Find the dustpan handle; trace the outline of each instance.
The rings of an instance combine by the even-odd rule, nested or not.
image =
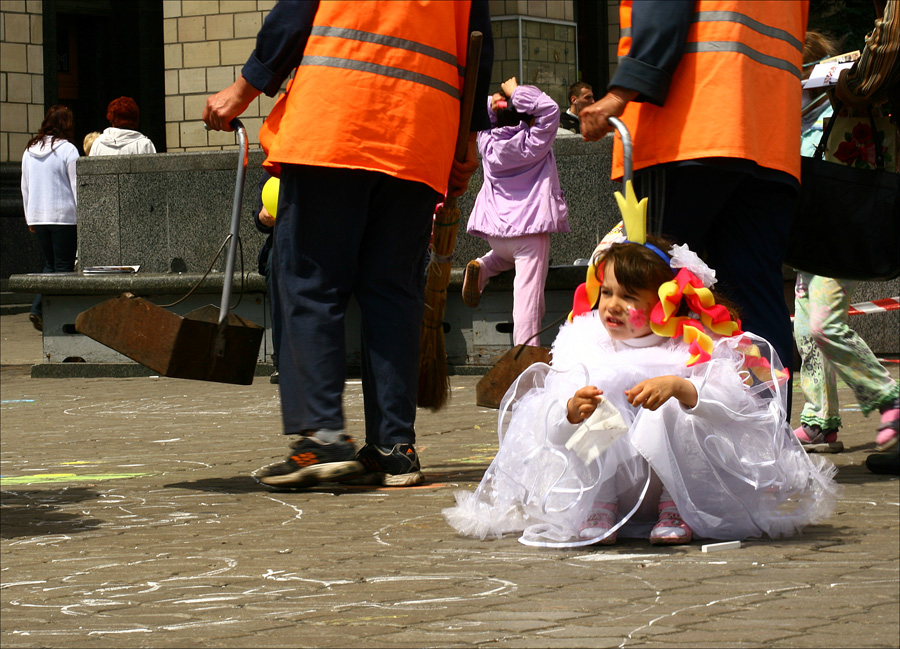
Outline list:
[[[616,130],[622,139],[623,149],[623,162],[624,166],[623,179],[623,188],[625,183],[633,179],[632,150],[632,142],[629,131],[623,122],[619,118],[610,116],[607,120]]]
[[[222,295],[220,307],[219,324],[223,324],[228,316],[232,290],[236,251],[238,243],[240,218],[248,157],[248,143],[245,128],[238,118],[234,118],[230,124],[237,134],[239,147],[239,155],[230,233],[229,245],[226,257]]]

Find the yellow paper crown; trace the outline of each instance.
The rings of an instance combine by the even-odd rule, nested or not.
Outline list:
[[[640,244],[646,243],[646,215],[648,199],[646,197],[638,201],[630,180],[625,183],[625,197],[619,192],[614,193],[617,202],[622,216],[627,240]]]

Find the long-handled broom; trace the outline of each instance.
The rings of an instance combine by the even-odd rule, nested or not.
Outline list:
[[[417,405],[437,411],[445,405],[450,393],[443,325],[453,252],[455,245],[460,217],[457,197],[447,196],[440,208],[436,211],[432,237],[432,252],[428,268],[425,293],[425,310],[421,332]],[[455,158],[462,163],[465,159],[483,36],[480,31],[470,33],[463,90],[460,105],[460,121],[455,153]]]

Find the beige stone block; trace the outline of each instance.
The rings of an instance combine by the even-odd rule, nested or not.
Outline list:
[[[518,37],[518,21],[514,20],[505,20],[500,22],[501,28],[501,37]]]
[[[4,71],[13,72],[27,72],[27,50],[26,45],[6,42],[0,43],[0,65]]]
[[[174,18],[164,18],[163,25],[163,42],[166,44],[173,44],[178,42],[178,21]]]
[[[30,15],[23,13],[4,13],[4,35],[7,42],[25,43],[29,42],[31,30],[30,29]]]
[[[257,0],[256,4],[258,10],[268,13],[276,4],[276,0]]]
[[[489,0],[489,12],[491,16],[501,16],[505,14],[506,9],[505,0]]]
[[[44,101],[44,90],[43,75],[31,75],[32,91],[32,97],[34,102],[39,105],[43,105]]]
[[[186,148],[193,147],[204,147],[208,146],[207,133],[202,122],[198,120],[188,121],[180,122],[180,142],[181,146]]]
[[[207,92],[214,93],[224,89],[232,84],[240,73],[240,70],[232,66],[221,66],[207,69]]]
[[[26,7],[25,11],[30,14],[35,14],[40,15],[42,12],[43,0],[26,0]]]
[[[552,19],[565,20],[566,18],[566,6],[572,4],[570,0],[547,0],[546,7],[547,5],[547,17]]]
[[[206,19],[207,40],[222,40],[231,39],[235,37],[234,19],[234,15],[229,13],[224,14],[209,16]]]
[[[611,1],[607,3],[607,20],[610,27],[614,26],[618,27],[620,21],[619,12],[619,3],[616,1]]]
[[[234,36],[237,38],[255,38],[262,25],[262,14],[258,12],[243,13],[234,15]]]
[[[209,67],[220,65],[219,54],[219,45],[218,41],[208,41],[200,43],[184,43],[184,61],[186,67]]]
[[[0,72],[0,103],[3,103],[7,101],[7,77],[6,73]]]
[[[33,104],[27,104],[27,125],[24,130],[26,133],[33,134],[38,132],[45,116],[46,111],[45,110],[43,104]]]
[[[8,134],[4,133],[0,133],[0,162],[10,162],[9,153],[9,138]]]
[[[40,15],[30,15],[30,32],[29,41],[30,43],[39,45],[43,43],[43,17]]]
[[[43,74],[43,45],[36,45],[30,44],[26,46],[27,67],[29,73],[41,75]]]
[[[192,69],[183,69],[178,71],[179,82],[178,83],[178,91],[180,94],[201,93],[206,92],[206,72],[205,68],[194,68]]]
[[[6,102],[0,108],[0,131],[7,132],[28,132],[27,111],[27,105],[11,103]]]
[[[164,73],[164,78],[165,92],[167,96],[179,94],[179,70],[166,70]]]
[[[237,39],[229,41],[222,41],[220,44],[220,59],[221,65],[243,65],[247,60],[255,48],[255,38],[247,38],[245,39]]]
[[[271,110],[281,93],[280,92],[274,97],[269,97],[263,94],[257,98],[259,109],[259,116],[267,116],[271,111]]]
[[[184,105],[183,116],[178,120],[184,122],[197,121],[201,121],[206,102],[208,95],[203,94],[199,95],[189,95],[183,98],[183,107]]]
[[[27,11],[26,4],[23,0],[3,0],[1,7],[3,12],[10,12],[23,13]]]
[[[193,16],[191,17],[183,17],[177,19],[178,25],[178,41],[184,43],[189,42],[206,41],[205,17],[201,16]]]
[[[236,146],[236,136],[234,132],[222,131],[210,131],[208,134],[208,144],[222,149],[225,149]]]
[[[9,141],[9,150],[12,161],[20,161],[25,148],[32,135],[31,133],[8,133]]]
[[[220,10],[218,0],[182,0],[181,6],[182,16],[206,16],[220,13],[220,11],[227,11],[227,9]]]
[[[527,0],[527,15],[534,17],[547,17],[547,0]]]
[[[164,44],[164,66],[167,70],[184,68],[183,61],[183,45],[179,43]]]
[[[220,4],[221,7],[220,11],[234,13],[234,14],[251,12],[264,10],[260,5],[266,3],[260,3],[255,0],[222,0]],[[270,9],[275,3],[273,1],[265,10],[271,10]]]
[[[164,18],[177,18],[182,16],[182,4],[181,0],[167,0],[161,4],[163,4],[163,14]]]
[[[167,96],[165,99],[165,114],[167,122],[177,122],[184,121],[185,109],[185,98],[179,95],[174,96]]]
[[[264,117],[252,117],[247,119],[242,118],[242,122],[246,130],[248,142],[252,147],[259,144],[259,131],[264,121]]]
[[[32,100],[32,87],[30,74],[11,73],[7,75],[6,101],[20,103],[30,103]]]
[[[165,128],[166,134],[166,150],[170,153],[181,149],[180,141],[180,124],[177,122],[168,121]]]

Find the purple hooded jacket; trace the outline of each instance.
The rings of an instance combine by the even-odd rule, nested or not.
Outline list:
[[[568,211],[560,186],[553,148],[559,122],[560,109],[552,99],[534,86],[519,85],[513,93],[510,103],[518,112],[533,115],[535,119],[532,127],[523,122],[516,126],[496,127],[497,116],[490,108],[490,97],[487,102],[494,129],[478,132],[478,145],[483,164],[484,181],[468,221],[467,233],[484,238],[490,236],[504,238],[533,234],[570,231],[567,217]]]

